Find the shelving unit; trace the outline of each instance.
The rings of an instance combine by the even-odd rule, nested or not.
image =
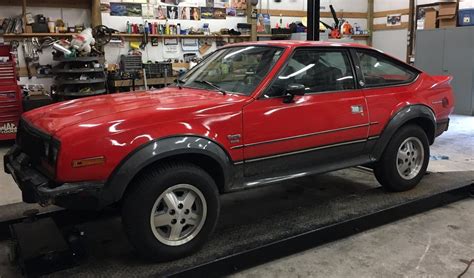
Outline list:
[[[59,99],[68,99],[102,94],[106,93],[106,85],[107,79],[105,73],[104,68],[100,62],[103,58],[101,57],[73,57],[69,58],[65,57],[54,58],[55,61],[61,62],[52,70],[55,76],[56,94]]]
[[[0,35],[4,37],[5,40],[14,40],[33,37],[37,37],[40,38],[44,37],[63,38],[67,38],[77,33],[22,33],[20,34],[6,34]],[[210,38],[243,39],[250,39],[251,35],[155,35],[149,34],[148,37],[151,38]],[[118,33],[113,35],[115,37],[119,37],[130,40],[137,39],[142,39],[144,35],[142,34],[136,34]]]

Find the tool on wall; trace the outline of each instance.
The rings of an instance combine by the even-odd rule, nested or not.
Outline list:
[[[320,21],[324,26],[330,30],[331,30],[330,35],[331,39],[332,38],[338,39],[341,38],[341,29],[340,31],[341,26],[341,22],[338,18],[334,8],[333,5],[330,5],[331,14],[332,14],[334,22],[334,25],[332,26],[322,21]]]
[[[31,66],[35,66],[35,67],[39,66],[39,57],[38,52],[33,42],[33,39],[24,39],[22,47],[23,47],[24,57],[28,75],[28,78],[31,79],[32,77]]]
[[[146,20],[144,26],[142,25],[140,25],[140,32],[143,33],[142,43],[140,45],[140,49],[145,50],[146,46],[148,43],[148,36],[149,28],[148,23]]]
[[[17,72],[20,66],[20,65],[18,57],[18,52],[19,42],[17,40],[13,40],[10,42],[11,48],[11,54],[15,62],[17,70]]]

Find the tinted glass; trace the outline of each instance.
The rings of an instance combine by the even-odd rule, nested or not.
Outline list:
[[[235,47],[225,48],[218,50],[212,54],[194,68],[182,79],[184,87],[203,88],[201,89],[216,90],[208,82],[228,92],[240,93],[247,95],[251,94],[269,72],[283,52],[282,48],[259,46],[247,46],[243,47]]]
[[[416,78],[417,73],[413,70],[407,67],[405,67],[389,58],[381,54],[370,51],[358,50],[357,52],[360,62],[361,70],[363,74],[364,80],[366,86],[381,86],[408,83],[412,81]]]
[[[335,91],[350,90],[355,88],[354,81],[354,77],[349,57],[348,52],[344,50],[337,50],[306,49],[302,50],[297,50],[284,67],[270,88],[264,96],[269,97],[280,96],[284,94],[286,89],[289,84],[300,84],[305,86],[306,93],[315,93],[331,91]]]

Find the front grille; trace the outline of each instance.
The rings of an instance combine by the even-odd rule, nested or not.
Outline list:
[[[41,164],[41,159],[45,159],[45,147],[49,144],[50,136],[49,136],[34,128],[23,120],[21,120],[17,132],[17,143],[25,154],[29,155],[32,164],[36,166]]]

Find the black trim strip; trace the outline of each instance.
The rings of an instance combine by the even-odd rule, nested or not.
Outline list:
[[[358,139],[360,140],[347,141],[334,144],[326,145],[321,146],[312,148],[304,149],[290,152],[273,155],[255,158],[247,159],[249,160],[244,160],[245,163],[249,163],[254,162],[270,159],[287,156],[291,155],[304,153],[319,150],[335,147],[353,144],[366,142],[368,140],[366,139]]]
[[[281,157],[308,152],[313,151],[324,149],[352,144],[360,143],[368,141],[373,140],[379,139],[379,135],[375,136],[373,136],[366,139],[362,139],[350,141],[347,141],[334,144],[326,145],[321,146],[312,148],[298,150],[290,152],[273,155],[255,158],[250,159],[246,160],[242,160],[233,162],[234,165],[239,165],[245,163],[255,162],[263,160]],[[234,146],[237,147],[241,148],[244,146],[242,145],[238,146]]]

